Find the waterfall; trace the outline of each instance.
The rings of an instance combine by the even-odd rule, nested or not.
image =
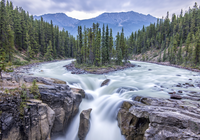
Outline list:
[[[124,100],[131,100],[135,96],[143,96],[163,98],[168,98],[171,96],[167,93],[174,90],[187,90],[182,87],[176,87],[177,84],[187,82],[195,85],[195,81],[197,81],[199,77],[197,73],[182,69],[174,68],[175,67],[163,66],[149,63],[130,61],[133,63],[142,66],[126,69],[127,70],[113,72],[106,75],[107,78],[111,79],[110,83],[106,86],[100,87],[101,84],[105,79],[104,75],[85,74],[81,75],[74,75],[70,72],[66,70],[63,66],[68,64],[73,60],[67,60],[58,62],[43,64],[37,68],[33,68],[31,74],[32,72],[36,76],[48,77],[55,78],[66,81],[69,86],[72,87],[82,88],[86,93],[86,98],[84,98],[79,108],[79,112],[70,123],[65,136],[61,136],[56,138],[56,140],[78,140],[78,136],[79,118],[80,111],[92,108],[90,123],[91,124],[90,129],[87,135],[86,140],[125,140],[124,136],[122,136],[119,128],[117,122],[117,114],[120,107]],[[194,88],[190,89],[195,91],[198,90],[195,86]],[[181,94],[186,94],[186,91]]]

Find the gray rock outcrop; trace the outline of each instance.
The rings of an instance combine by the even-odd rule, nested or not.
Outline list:
[[[145,98],[137,96],[132,102],[124,102],[121,108],[118,113],[118,122],[121,132],[125,136],[127,140],[152,140],[181,139],[185,139],[200,140],[200,113],[199,104],[196,102],[192,102],[176,100],[168,99],[169,100],[161,99],[149,98]]]
[[[79,93],[82,95],[82,98],[85,98],[85,91],[83,89],[75,88],[71,88],[72,92]]]
[[[90,114],[92,110],[93,109],[89,109],[87,110],[83,110],[80,115],[80,120],[79,127],[78,136],[80,140],[85,140],[85,138],[88,132],[89,132],[90,124]]]
[[[71,118],[77,114],[75,113],[78,113],[79,106],[82,100],[82,98],[81,94],[75,92],[71,92],[71,90],[68,85],[61,85],[57,84],[55,85],[40,85],[39,88],[41,96],[42,101],[50,106],[55,113],[55,121],[52,130],[52,132],[58,132],[62,131],[67,124],[70,118]]]
[[[12,89],[16,92],[10,93],[1,93],[0,96],[0,139],[5,140],[50,140],[52,135],[56,133],[62,133],[64,129],[68,126],[69,120],[73,118],[78,112],[79,106],[82,100],[82,95],[80,94],[85,91],[78,92],[70,90],[72,89],[68,85],[64,84],[67,82],[61,80],[45,78],[35,77],[30,77],[16,74],[18,75],[13,74],[10,78],[4,78],[6,82],[5,88]],[[33,99],[33,97],[29,91],[26,92],[26,98],[22,98],[22,94],[19,86],[23,83],[27,85],[27,86],[31,85],[34,78],[39,84],[40,100]],[[14,89],[16,85],[9,85],[14,82],[12,81],[16,81],[18,89]]]
[[[109,84],[110,80],[111,79],[107,79],[103,81],[101,85],[101,87],[102,87]]]

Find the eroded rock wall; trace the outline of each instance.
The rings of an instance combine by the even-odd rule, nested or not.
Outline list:
[[[26,102],[22,101],[21,94],[16,92],[15,94],[7,94],[1,93],[0,102],[0,139],[5,140],[51,140],[51,135],[55,133],[62,132],[69,123],[70,119],[72,119],[76,114],[78,112],[79,106],[82,100],[82,95],[78,92],[80,92],[78,88],[76,91],[72,91],[70,87],[66,85],[64,81],[61,81],[57,79],[52,79],[33,77],[13,75],[11,78],[4,78],[9,82],[16,81],[19,85],[23,83],[30,85],[34,79],[41,84],[39,86],[39,91],[41,96],[40,100],[33,99],[30,93],[27,93],[27,98]],[[14,87],[10,87],[11,90]]]
[[[185,139],[200,140],[200,111],[198,102],[182,101],[170,99],[166,100],[165,99],[145,98],[137,96],[132,102],[124,102],[121,108],[118,113],[118,122],[121,132],[125,136],[127,140],[154,140],[181,139]]]

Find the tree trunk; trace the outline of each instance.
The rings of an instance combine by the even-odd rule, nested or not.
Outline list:
[[[2,69],[0,69],[0,73],[1,79],[3,79],[2,74]]]

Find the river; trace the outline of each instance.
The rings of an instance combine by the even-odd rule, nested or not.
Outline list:
[[[130,100],[136,96],[154,97],[161,98],[170,98],[169,92],[180,91],[184,91],[180,94],[187,97],[188,91],[195,91],[200,92],[200,89],[196,85],[197,80],[198,82],[199,77],[198,73],[182,69],[166,66],[159,65],[150,63],[131,61],[132,64],[140,65],[140,67],[137,66],[133,68],[125,69],[127,70],[113,72],[105,75],[84,74],[82,75],[74,75],[64,67],[62,66],[69,64],[72,60],[63,61],[43,64],[36,67],[32,68],[32,72],[36,76],[48,77],[55,78],[66,81],[70,87],[75,87],[82,88],[86,93],[86,97],[81,103],[79,108],[79,112],[71,122],[66,133],[64,137],[59,137],[55,140],[78,140],[78,136],[77,136],[79,124],[79,115],[81,111],[87,109],[92,108],[90,123],[90,130],[85,140],[125,140],[124,136],[122,136],[116,120],[117,114],[122,102],[126,100]],[[188,83],[193,85],[196,87],[190,87],[186,88],[180,87],[176,87],[180,82],[181,84]],[[100,87],[101,83],[106,79],[105,78],[112,79],[108,86]]]

